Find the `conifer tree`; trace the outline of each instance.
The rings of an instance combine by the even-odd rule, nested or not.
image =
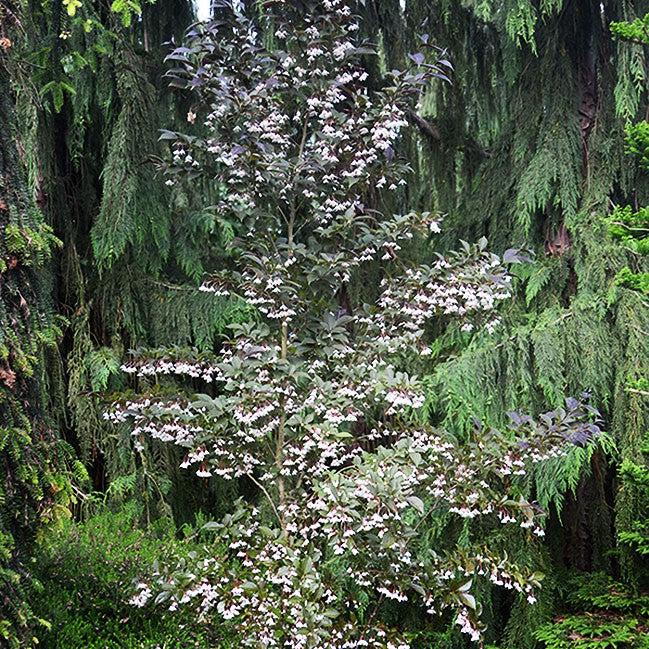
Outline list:
[[[646,632],[647,624],[646,604],[649,579],[646,563],[649,550],[649,431],[646,430],[626,453],[618,469],[619,491],[627,501],[634,503],[633,518],[620,521],[616,530],[619,551],[627,568],[619,581],[615,575],[597,575],[590,584],[580,584],[576,592],[569,600],[569,616],[565,611],[551,623],[544,625],[535,634],[550,649],[578,646],[596,637],[598,641],[625,647],[638,647],[647,646]],[[649,221],[646,208],[635,208],[629,205],[616,205],[605,220],[611,235],[634,253],[645,256],[649,251]],[[628,153],[637,157],[641,168],[646,171],[648,161],[645,154],[649,146],[649,123],[644,121],[626,126],[626,148]],[[611,32],[615,37],[644,46],[649,45],[647,29],[649,19],[649,15],[630,22],[611,23]],[[616,275],[617,284],[645,295],[649,293],[649,273],[624,267]],[[646,399],[649,395],[646,372],[636,379],[630,377],[625,389],[630,393]]]
[[[30,178],[47,220],[64,245],[55,265],[57,309],[68,321],[59,356],[50,367],[53,414],[89,469],[95,490],[110,489],[115,498],[144,493],[147,512],[154,516],[174,506],[177,516],[191,517],[198,504],[192,501],[192,488],[182,489],[176,459],[158,447],[146,445],[134,458],[128,433],[108,427],[102,418],[104,394],[124,389],[118,367],[125,349],[166,344],[210,350],[230,320],[242,317],[229,301],[207,301],[197,288],[205,263],[218,255],[229,230],[194,202],[199,188],[172,192],[155,172],[152,160],[163,151],[157,143],[158,128],[188,111],[180,94],[171,100],[162,76],[165,44],[192,21],[192,4],[187,0],[103,3],[90,0],[45,3],[36,0],[26,3],[20,52],[30,71],[18,107]]]
[[[616,534],[637,519],[639,500],[617,486],[615,461],[637,457],[640,441],[649,424],[649,409],[645,396],[628,390],[629,381],[641,380],[649,363],[649,313],[644,297],[615,279],[625,266],[635,282],[648,267],[634,244],[621,246],[608,237],[603,218],[616,204],[635,212],[648,201],[646,178],[625,152],[624,122],[644,117],[647,104],[646,51],[638,44],[613,38],[609,24],[645,15],[645,3],[625,0],[601,3],[557,1],[475,2],[397,0],[367,2],[363,27],[367,34],[380,34],[385,59],[375,77],[403,61],[417,33],[428,32],[432,41],[444,44],[454,64],[453,85],[435,87],[421,103],[423,119],[416,122],[420,137],[408,148],[420,176],[408,186],[408,204],[448,214],[439,243],[454,246],[457,238],[486,235],[497,252],[516,244],[534,249],[536,263],[516,270],[515,296],[503,319],[503,327],[491,337],[461,337],[453,330],[440,331],[429,372],[427,409],[433,419],[458,432],[468,432],[472,414],[490,423],[499,423],[509,409],[537,410],[545,402],[558,405],[567,394],[588,388],[604,415],[613,438],[606,442],[610,455],[576,453],[566,462],[538,473],[530,486],[541,504],[556,507],[557,517],[550,529],[543,605],[532,610],[502,605],[497,597],[492,602],[494,638],[506,647],[532,646],[534,627],[553,612],[552,575],[562,569],[622,571],[631,577],[635,567],[616,546]]]

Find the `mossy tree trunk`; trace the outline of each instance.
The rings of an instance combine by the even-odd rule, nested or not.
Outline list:
[[[59,341],[60,331],[52,314],[50,287],[51,251],[58,243],[47,226],[28,189],[23,161],[19,152],[10,60],[12,44],[11,24],[17,17],[11,6],[4,3],[0,8],[0,644],[6,643],[11,647],[31,647],[35,621],[24,596],[30,582],[26,561],[35,538],[41,529],[68,515],[72,497],[70,483],[65,473],[66,451],[48,417],[47,397],[43,385],[45,352]]]

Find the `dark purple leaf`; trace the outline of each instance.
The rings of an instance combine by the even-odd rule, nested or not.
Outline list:
[[[439,73],[433,73],[433,75],[432,76],[441,80],[445,81],[449,83],[452,83],[450,79],[450,78],[443,74]]]
[[[573,397],[567,397],[565,400],[566,408],[569,410],[577,410],[580,404],[578,400]]]
[[[524,251],[520,249],[514,248],[510,248],[503,253],[502,259],[504,263],[528,263],[533,261],[528,251]]]

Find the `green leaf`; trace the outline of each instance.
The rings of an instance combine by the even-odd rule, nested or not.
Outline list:
[[[417,510],[420,514],[424,514],[424,503],[420,497],[414,496],[410,496],[406,499],[409,504]]]
[[[460,592],[458,596],[460,601],[465,605],[472,610],[476,610],[476,601],[474,596],[468,593]]]

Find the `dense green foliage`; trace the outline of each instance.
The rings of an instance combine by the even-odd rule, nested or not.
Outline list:
[[[214,646],[219,642],[173,617],[150,619],[127,604],[133,578],[164,552],[182,555],[189,545],[172,532],[201,510],[213,519],[251,485],[200,480],[179,468],[183,454],[147,439],[136,445],[126,427],[113,427],[102,418],[108,404],[137,390],[166,395],[194,389],[193,381],[124,379],[119,370],[129,348],[159,349],[158,357],[210,354],[220,348],[228,325],[252,318],[238,302],[207,296],[196,289],[205,271],[222,265],[233,227],[213,209],[223,190],[203,179],[168,187],[153,164],[168,156],[167,141],[158,142],[158,129],[179,129],[193,109],[185,92],[170,92],[164,77],[168,39],[179,39],[193,16],[189,0],[117,1],[77,0],[0,0],[0,644],[27,648],[36,636],[47,647],[137,647]],[[491,591],[484,594],[488,639],[503,649],[643,646],[647,635],[648,543],[649,327],[647,258],[649,229],[648,17],[645,0],[611,0],[603,3],[568,0],[367,0],[359,5],[363,35],[380,46],[381,64],[368,63],[371,84],[381,87],[386,70],[404,65],[423,33],[446,50],[454,68],[450,84],[437,84],[409,117],[417,131],[401,152],[414,170],[407,189],[396,191],[390,205],[396,212],[417,209],[445,215],[438,245],[409,247],[408,254],[420,260],[484,236],[498,254],[513,246],[532,250],[535,260],[516,269],[514,299],[500,309],[503,325],[492,337],[436,323],[428,332],[433,354],[417,364],[428,394],[421,416],[466,440],[473,434],[475,417],[488,426],[504,427],[509,410],[540,412],[561,405],[566,396],[589,390],[608,431],[597,447],[580,448],[536,472],[526,494],[551,512],[547,541],[533,552],[515,536],[478,528],[460,530],[464,544],[487,534],[516,560],[543,568],[545,586],[535,607]],[[410,612],[398,609],[426,646],[453,649],[466,646],[457,629],[445,618],[433,629],[419,629]],[[354,280],[352,301],[375,295],[380,267]],[[110,507],[97,515],[93,492],[100,492]],[[445,536],[441,529],[429,532],[431,546]],[[112,508],[129,500],[139,502],[116,514]]]
[[[58,3],[26,3],[23,26],[26,32],[19,55],[36,71],[31,82],[18,96],[18,110],[24,124],[24,144],[28,169],[49,222],[64,245],[56,260],[56,299],[69,324],[61,350],[64,370],[51,390],[60,397],[56,414],[67,437],[78,447],[84,460],[92,466],[95,485],[105,487],[110,479],[132,473],[147,490],[157,480],[169,506],[171,485],[160,477],[172,473],[174,461],[147,447],[140,464],[133,458],[127,436],[119,439],[101,420],[105,405],[99,394],[125,388],[117,370],[125,350],[140,345],[193,345],[208,349],[228,322],[237,317],[234,305],[209,303],[195,288],[205,263],[218,252],[223,233],[185,192],[172,195],[156,173],[151,159],[163,152],[156,142],[158,127],[175,119],[182,108],[169,99],[162,76],[163,42],[181,33],[191,19],[190,3],[180,0],[143,5],[141,19],[128,21],[118,7],[109,12],[99,3],[82,3],[71,17],[61,12]]]
[[[67,469],[73,461],[72,450],[62,443],[49,412],[43,361],[60,340],[62,320],[54,315],[49,294],[51,275],[48,268],[51,253],[61,245],[32,200],[16,144],[17,126],[10,88],[12,67],[9,61],[11,42],[8,35],[17,18],[8,8],[0,6],[0,194],[0,630],[0,642],[10,647],[31,647],[34,629],[47,623],[37,617],[27,600],[30,578],[25,564],[36,537],[48,527],[53,528],[69,514],[68,506],[75,501]],[[79,464],[80,475],[86,474]]]
[[[534,634],[550,649],[574,649],[578,648],[591,649],[597,647],[643,648],[649,646],[648,625],[649,597],[646,593],[639,593],[627,585],[616,582],[607,575],[598,573],[591,575],[576,575],[567,581],[563,589],[571,611],[542,626]]]
[[[161,519],[145,530],[138,528],[142,507],[131,501],[118,511],[101,511],[84,523],[67,522],[58,533],[42,545],[36,557],[34,600],[37,613],[48,620],[51,630],[42,636],[42,646],[51,649],[144,649],[181,647],[203,649],[213,646],[218,640],[180,616],[151,616],[129,605],[134,580],[178,545],[173,524],[170,520]],[[183,544],[184,550],[190,552],[191,544]]]

